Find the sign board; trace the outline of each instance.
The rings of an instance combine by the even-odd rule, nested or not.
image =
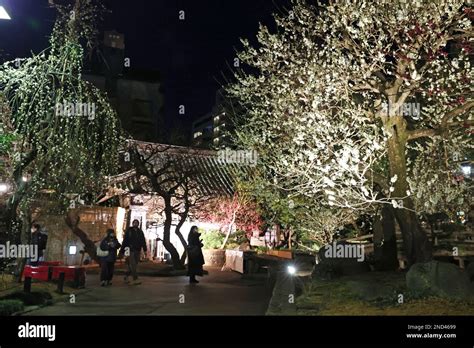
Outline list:
[[[243,251],[233,250],[226,250],[225,257],[226,255],[226,262],[225,266],[230,269],[234,271],[238,272],[242,274],[244,273],[244,253]]]

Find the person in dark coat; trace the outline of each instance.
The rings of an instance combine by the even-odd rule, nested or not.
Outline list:
[[[188,255],[188,272],[187,274],[190,278],[190,283],[199,283],[195,277],[198,276],[203,276],[203,271],[204,259],[202,251],[202,247],[203,245],[200,239],[201,234],[198,231],[198,226],[192,226],[188,236],[188,245],[187,249]]]
[[[131,274],[133,277],[133,285],[139,285],[140,283],[137,273],[137,267],[140,261],[141,252],[142,248],[145,254],[147,251],[147,246],[145,237],[143,231],[139,227],[139,221],[135,219],[132,223],[132,227],[128,228],[125,233],[124,238],[120,252],[120,255],[124,255],[124,251],[127,258],[127,264],[128,270],[124,279],[127,284],[129,282],[128,278]]]
[[[38,252],[37,260],[29,260],[28,263],[33,266],[37,266],[39,262],[40,261],[44,261],[44,252],[46,248],[48,237],[46,234],[42,233],[40,224],[34,223],[31,228],[31,244],[35,246],[37,246]]]
[[[101,265],[101,275],[100,273],[101,286],[112,285],[112,280],[114,272],[114,267],[117,257],[117,251],[121,246],[116,237],[113,229],[108,229],[106,237],[101,241],[100,246],[101,251],[108,251],[107,256],[100,257]]]

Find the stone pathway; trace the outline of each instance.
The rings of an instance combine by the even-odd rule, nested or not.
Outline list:
[[[68,298],[52,306],[44,307],[26,314],[31,316],[56,315],[264,315],[267,309],[271,291],[262,280],[255,280],[243,279],[240,274],[215,268],[208,268],[209,274],[200,279],[200,285],[189,284],[187,277],[155,277],[145,276],[141,277],[142,285],[125,285],[122,276],[117,276],[111,287],[100,287],[97,274],[88,275],[87,282],[87,289],[80,291],[75,299],[75,303],[69,303]]]

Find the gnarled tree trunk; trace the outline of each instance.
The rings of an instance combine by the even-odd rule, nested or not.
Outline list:
[[[432,257],[431,246],[426,234],[421,227],[418,217],[414,210],[414,204],[412,199],[408,196],[409,188],[407,180],[406,151],[407,134],[406,129],[406,122],[402,116],[393,116],[388,118],[386,128],[392,135],[388,140],[388,153],[390,172],[391,177],[397,176],[397,181],[393,184],[394,188],[393,197],[407,197],[397,203],[402,207],[394,209],[395,216],[400,228],[402,234],[403,240],[404,251],[407,257],[408,267],[415,263],[429,261]]]
[[[165,207],[165,219],[163,237],[163,245],[168,252],[170,253],[174,269],[184,269],[184,267],[178,252],[170,240],[172,221],[172,208],[171,197],[167,196],[168,197],[164,197]]]

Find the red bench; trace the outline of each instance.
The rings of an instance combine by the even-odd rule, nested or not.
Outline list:
[[[47,281],[50,279],[50,275],[49,266],[36,266],[26,265],[24,269],[23,276],[24,278],[28,277],[32,279],[42,280],[43,281]]]
[[[74,288],[79,288],[85,286],[85,268],[78,266],[53,266],[52,269],[52,280],[60,280],[60,274],[64,272],[64,280],[71,283]]]

